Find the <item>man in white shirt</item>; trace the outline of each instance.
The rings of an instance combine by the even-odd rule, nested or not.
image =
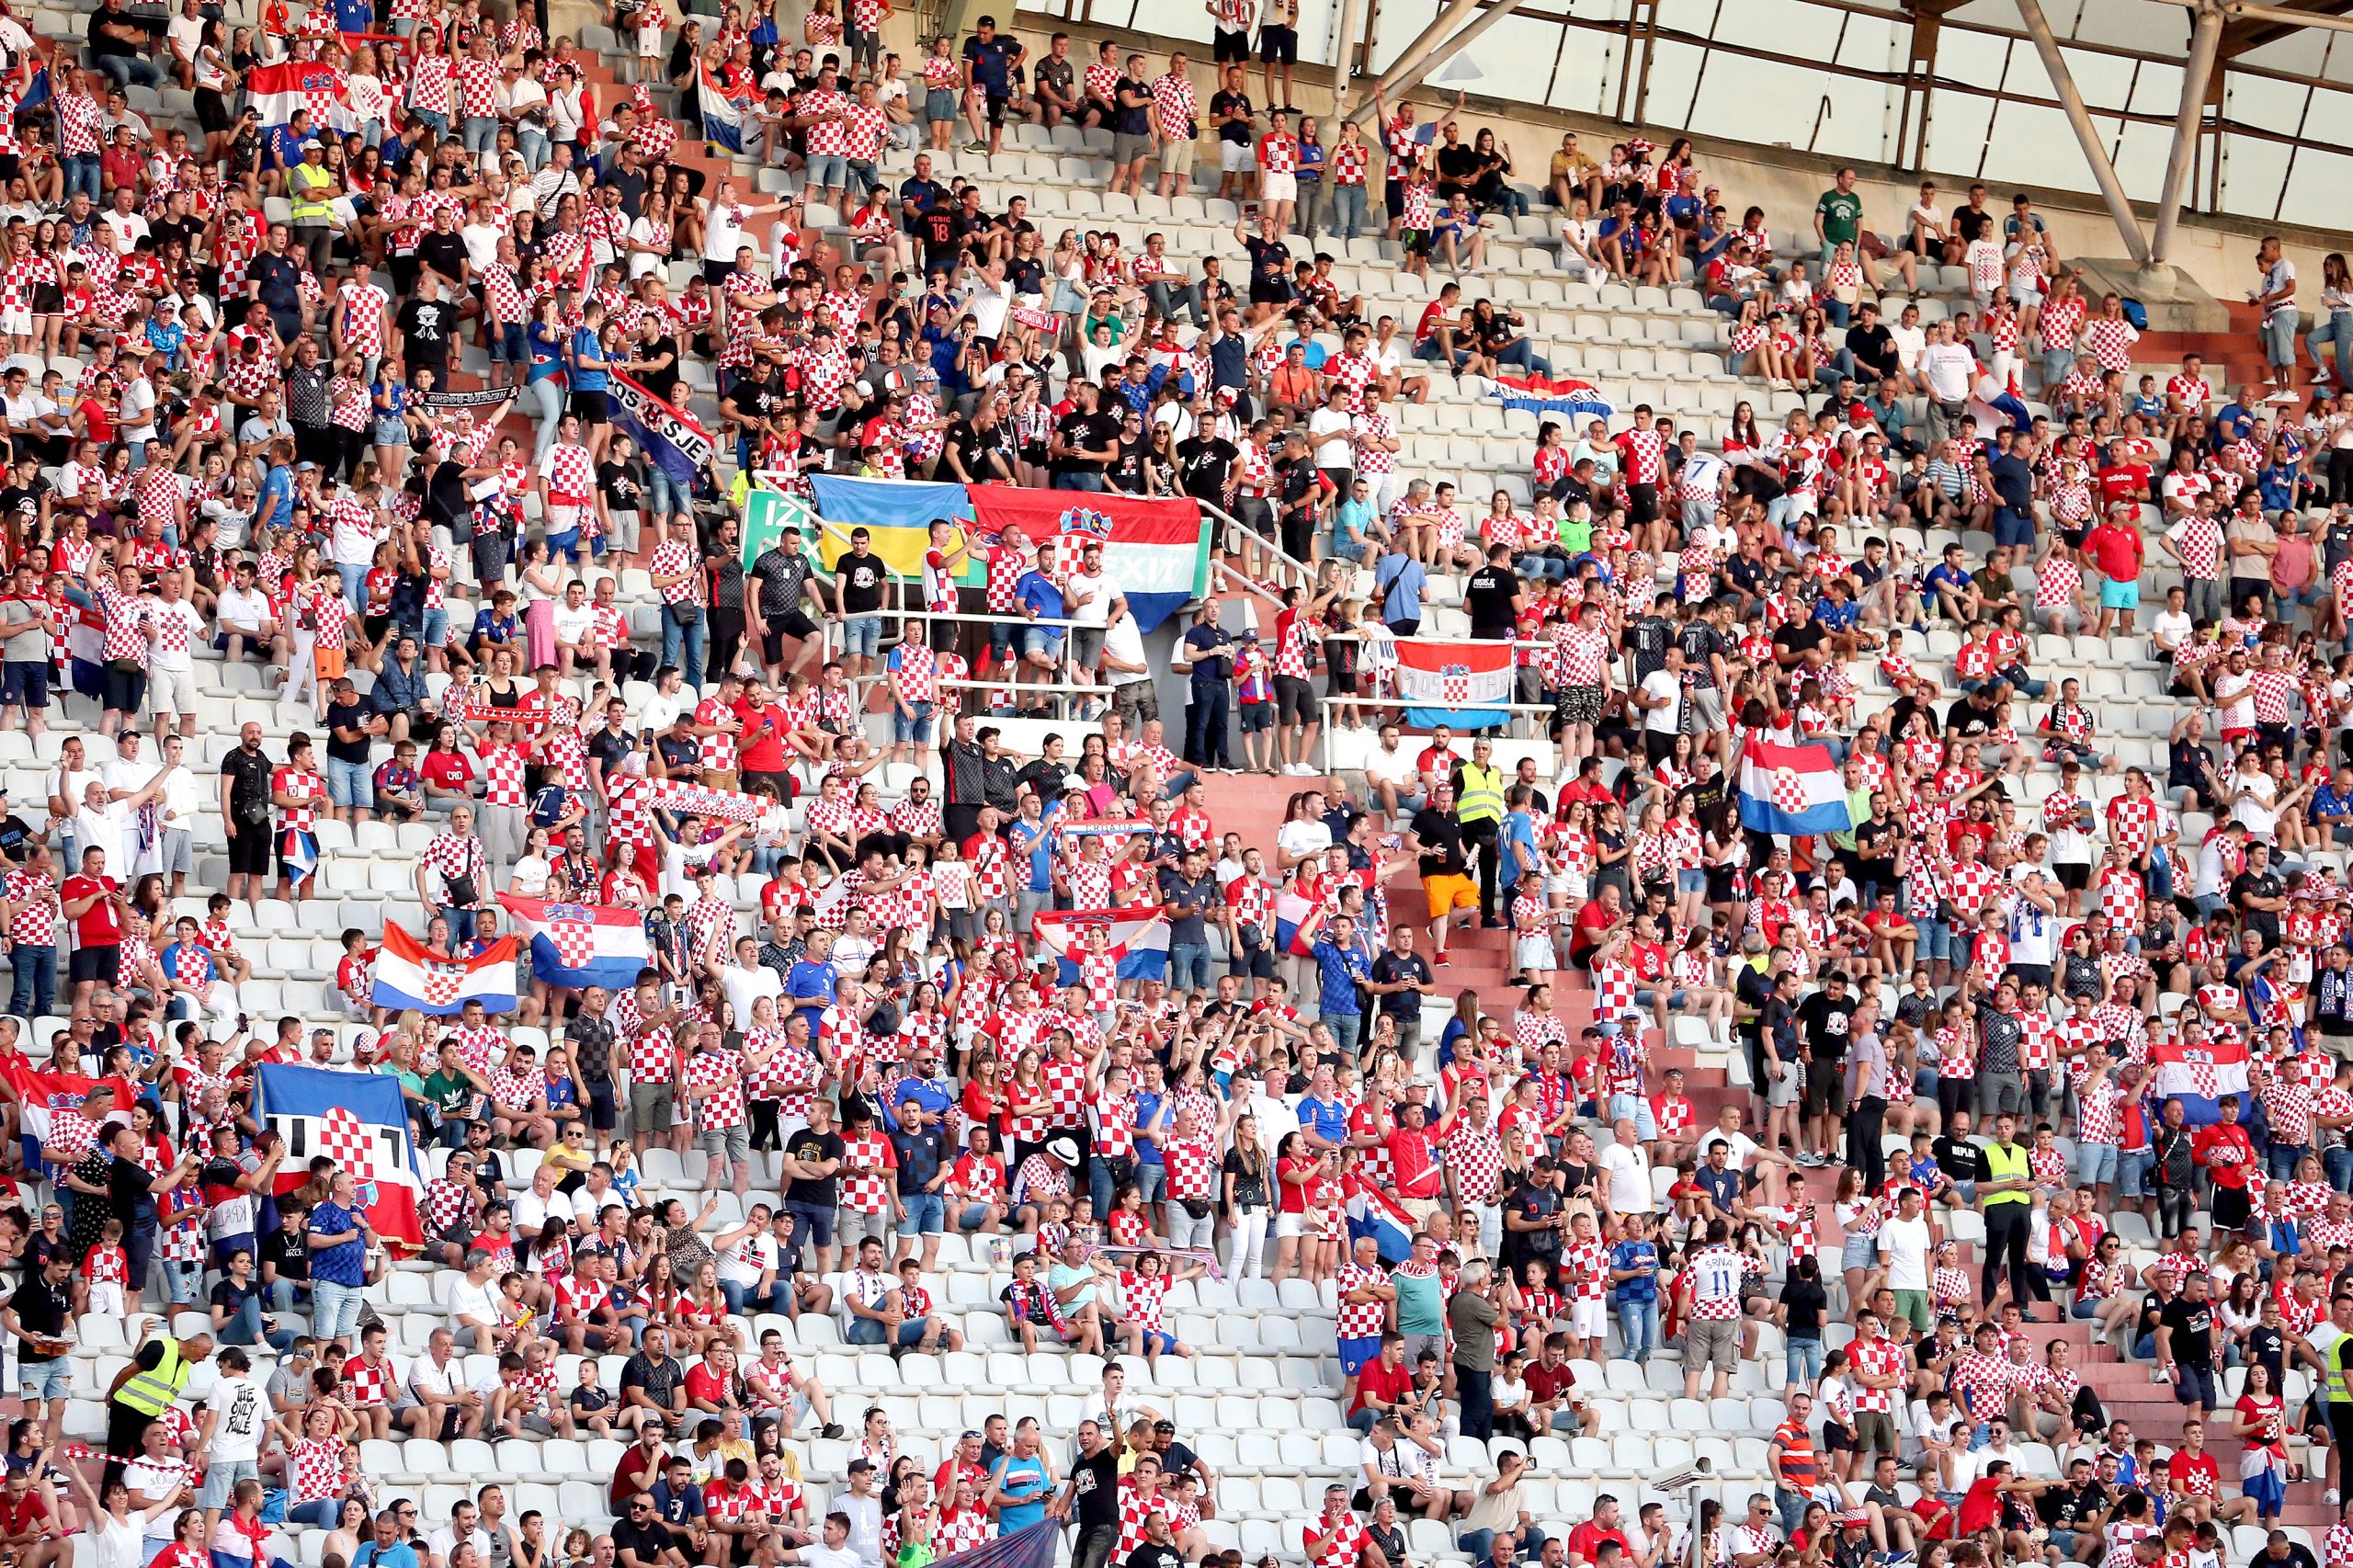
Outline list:
[[[1896,1299],[1896,1313],[1925,1333],[1933,1324],[1929,1294],[1931,1233],[1924,1210],[1919,1188],[1906,1186],[1899,1199],[1897,1214],[1882,1221],[1876,1236],[1877,1251],[1887,1271],[1887,1283]]]
[[[1138,621],[1123,598],[1116,598],[1116,615],[1104,629],[1100,665],[1105,682],[1113,688],[1113,705],[1132,729],[1159,716],[1156,694]]]
[[[480,1525],[478,1508],[472,1500],[461,1500],[452,1506],[449,1523],[434,1531],[427,1542],[435,1560],[445,1564],[449,1563],[454,1548],[461,1542],[473,1546],[479,1563],[487,1564],[491,1562],[492,1538]]]
[[[415,1403],[400,1415],[415,1435],[440,1440],[478,1434],[483,1417],[483,1399],[465,1384],[462,1360],[456,1356],[454,1335],[448,1327],[432,1331],[427,1353],[414,1362],[407,1381],[408,1392]]]
[[[1684,693],[1684,659],[1680,644],[1671,643],[1666,647],[1664,665],[1645,677],[1633,701],[1644,710],[1644,744],[1647,759],[1654,765],[1668,756],[1681,725]]]
[[[637,733],[659,734],[669,730],[682,713],[690,711],[698,702],[699,695],[683,690],[683,674],[674,666],[665,672],[655,688],[644,700],[633,722]]]
[[[239,562],[233,582],[222,589],[217,602],[217,614],[223,650],[232,664],[256,651],[267,660],[278,629],[267,597],[258,589],[256,566],[250,560]]]
[[[530,1188],[513,1199],[511,1215],[516,1234],[535,1239],[551,1218],[571,1224],[576,1217],[571,1197],[556,1188],[557,1168],[544,1162],[535,1167]]]
[[[1402,813],[1418,811],[1427,801],[1415,754],[1403,747],[1398,725],[1385,722],[1380,729],[1378,747],[1366,757],[1363,766],[1368,789],[1384,815],[1392,820]]]
[[[578,667],[595,667],[600,676],[610,678],[610,653],[599,645],[597,635],[597,611],[587,598],[585,585],[576,578],[566,584],[563,600],[553,608],[551,618],[559,670],[569,676]]]
[[[719,978],[738,1019],[750,1020],[755,1002],[763,995],[773,1000],[780,996],[783,978],[774,970],[757,962],[758,943],[755,937],[748,936],[739,937],[734,946],[735,963],[719,971]]]
[[[1920,375],[1928,398],[1927,420],[1928,437],[1931,442],[1951,438],[1965,414],[1975,378],[1975,357],[1970,347],[1953,341],[1951,324],[1940,321],[1928,328],[1928,340],[1920,356]]]
[[[471,1337],[476,1351],[495,1354],[494,1335],[504,1319],[504,1302],[495,1287],[494,1261],[489,1252],[477,1248],[468,1254],[465,1272],[450,1278],[443,1289],[442,1305],[453,1334]]]
[[[1613,1123],[1614,1142],[1599,1153],[1597,1164],[1609,1181],[1609,1209],[1617,1214],[1647,1213],[1654,1208],[1650,1157],[1639,1139],[1636,1120],[1621,1117]]]

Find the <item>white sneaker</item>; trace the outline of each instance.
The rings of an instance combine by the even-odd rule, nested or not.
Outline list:
[[[2298,395],[2292,392],[2283,389],[2266,397],[2263,401],[2267,405],[2286,405],[2292,404],[2300,401]]]
[[[2324,1501],[2325,1506],[2333,1507],[2338,1506],[2339,1494],[2337,1489],[2331,1488],[2325,1491]]]
[[[2332,379],[2332,367],[2323,363],[2314,369],[2312,379],[2314,383],[2325,382]]]

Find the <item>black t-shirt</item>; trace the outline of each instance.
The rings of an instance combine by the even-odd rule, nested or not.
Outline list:
[[[12,864],[20,864],[26,859],[33,832],[21,817],[11,813],[0,819],[0,859]]]
[[[1119,1478],[1119,1455],[1117,1448],[1108,1442],[1093,1458],[1078,1457],[1072,1461],[1071,1473],[1075,1491],[1075,1511],[1081,1531],[1117,1524],[1120,1516]]]
[[[2213,1346],[2213,1305],[2211,1300],[2194,1304],[2179,1295],[2160,1312],[2160,1324],[2172,1331],[2170,1340],[2172,1360],[2188,1365],[2211,1366],[2215,1359]]]
[[[1055,427],[1057,435],[1071,448],[1081,449],[1100,449],[1104,444],[1097,439],[1096,415],[1074,410],[1058,420]],[[1050,471],[1056,474],[1101,474],[1105,465],[1099,461],[1071,457],[1056,456],[1050,460]]]
[[[1786,624],[1774,632],[1772,642],[1777,652],[1786,651],[1801,655],[1822,645],[1827,634],[1819,622],[1810,619],[1802,625]]]
[[[356,698],[349,703],[330,703],[326,717],[329,733],[325,750],[331,759],[348,763],[364,764],[369,759],[371,741],[364,733],[358,742],[348,742],[339,738],[335,732],[341,728],[361,729],[369,714],[364,701]]]
[[[649,345],[640,345],[633,352],[635,357],[659,361],[665,354],[670,357],[668,366],[661,369],[649,369],[638,373],[635,379],[649,391],[666,401],[675,401],[675,392],[680,379],[678,361],[679,347],[675,337],[665,333]]]
[[[1469,576],[1464,592],[1464,603],[1471,620],[1472,638],[1487,640],[1508,638],[1513,634],[1516,619],[1513,605],[1518,587],[1518,580],[1510,568],[1490,564],[1477,569]]]
[[[649,1516],[642,1525],[626,1517],[615,1522],[609,1532],[616,1547],[617,1561],[626,1564],[628,1552],[635,1551],[638,1562],[645,1568],[653,1568],[673,1546],[672,1535],[668,1528]]]
[[[843,1158],[845,1144],[838,1133],[832,1131],[819,1133],[804,1126],[793,1135],[784,1153],[796,1161],[814,1163]],[[795,1178],[788,1184],[784,1196],[788,1201],[820,1205],[829,1209],[835,1204],[838,1176]]]
[[[1868,327],[1858,324],[1848,328],[1846,342],[1859,366],[1870,369],[1882,376],[1892,374],[1901,366],[1890,332],[1884,325],[1875,324]]]
[[[2266,870],[2262,872],[2243,871],[2233,880],[2230,889],[2231,902],[2242,911],[2245,927],[2258,932],[2264,937],[2267,947],[2275,946],[2279,939],[2279,919],[2278,911],[2253,908],[2245,901],[2251,896],[2275,900],[2281,895],[2281,881],[2275,872]]]
[[[1293,258],[1285,243],[1281,239],[1269,240],[1252,235],[1245,242],[1251,258],[1250,288],[1254,301],[1288,299],[1291,292],[1290,273]]]
[[[842,591],[842,604],[846,614],[856,615],[876,613],[881,609],[886,580],[887,567],[880,555],[870,553],[860,555],[854,551],[842,555],[835,563],[836,581]]]
[[[135,1163],[117,1159],[108,1171],[108,1196],[110,1215],[123,1222],[127,1235],[131,1233],[142,1206],[148,1203],[154,1177]]]
[[[1797,1008],[1796,1018],[1804,1030],[1806,1042],[1816,1061],[1835,1063],[1842,1061],[1849,1044],[1849,1021],[1858,1006],[1852,995],[1834,1001],[1825,993],[1818,992],[1808,996]]]
[[[642,498],[642,487],[634,466],[608,461],[598,466],[597,472],[597,483],[610,512],[633,513],[639,510]]]
[[[1107,471],[1107,483],[1119,491],[1133,494],[1142,494],[1148,488],[1146,468],[1149,448],[1140,440],[1123,440],[1118,443],[1116,455]]]
[[[72,1276],[53,1286],[42,1278],[40,1269],[32,1269],[9,1300],[23,1330],[46,1338],[68,1338],[67,1326],[72,1320]],[[57,1358],[36,1350],[28,1341],[17,1341],[18,1360],[27,1363],[44,1363]]]
[[[958,468],[946,462],[947,454],[952,453],[966,477],[975,482],[984,482],[990,475],[984,466],[986,454],[994,446],[993,435],[985,438],[968,419],[959,418],[945,432],[939,474],[942,479],[955,479]]]
[[[1222,120],[1218,133],[1220,141],[1247,146],[1253,141],[1253,103],[1246,95],[1222,90],[1211,97],[1210,107],[1211,116]],[[1230,112],[1242,117],[1232,120],[1223,120]]]
[[[447,301],[412,297],[404,304],[395,321],[404,339],[404,356],[410,365],[443,366],[447,363],[451,335],[457,320],[457,307]]]
[[[1791,1278],[1786,1283],[1779,1301],[1787,1309],[1787,1333],[1789,1338],[1819,1340],[1827,1306],[1826,1293],[1820,1282]]]
[[[1148,1540],[1140,1544],[1125,1560],[1125,1568],[1184,1568],[1184,1558],[1173,1544],[1156,1545]]]
[[[307,1280],[310,1277],[310,1260],[306,1230],[300,1227],[290,1233],[281,1228],[263,1237],[260,1243],[260,1263],[275,1269],[276,1277],[297,1281]]]
[[[457,233],[442,233],[428,232],[419,237],[416,251],[417,260],[443,278],[454,281],[462,276],[469,256],[463,238]]]
[[[1117,134],[1141,135],[1149,133],[1152,97],[1149,86],[1146,83],[1123,75],[1114,83],[1113,98],[1116,108],[1113,129]],[[1130,108],[1128,97],[1131,94],[1142,101]]]
[[[29,485],[11,485],[0,490],[0,517],[16,518],[23,525],[28,538],[38,519],[41,499],[53,492],[53,486],[46,480],[36,476]]]
[[[1465,875],[1467,867],[1461,824],[1453,813],[1425,807],[1414,814],[1409,830],[1419,839],[1424,849],[1419,858],[1419,870],[1422,878]]]
[[[1241,456],[1234,444],[1221,437],[1196,436],[1176,445],[1176,453],[1179,472],[1187,495],[1222,505],[1230,473]]]

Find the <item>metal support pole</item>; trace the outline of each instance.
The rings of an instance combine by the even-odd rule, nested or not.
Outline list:
[[[1398,77],[1391,91],[1402,94],[1418,86],[1424,79],[1474,41],[1487,29],[1514,12],[1522,0],[1489,0],[1488,6],[1462,30],[1416,65]]]
[[[1347,114],[1348,119],[1362,119],[1377,98],[1397,90],[1397,84],[1405,80],[1412,70],[1447,41],[1448,38],[1479,5],[1481,0],[1449,0],[1448,6],[1408,46]]]
[[[2147,261],[2152,265],[2165,261],[2177,228],[2189,175],[2193,150],[2200,131],[2209,83],[2216,62],[2224,18],[2219,6],[2211,6],[2197,14],[2181,87],[2179,107]]]
[[[1346,100],[1357,57],[1357,33],[1360,18],[1362,0],[1343,0],[1338,21],[1333,62],[1332,112],[1338,114]]]
[[[2093,172],[2114,222],[2132,261],[2145,266],[2150,256],[2134,213],[2049,25],[2039,0],[2016,0],[2017,7],[2070,121],[2083,154]]]

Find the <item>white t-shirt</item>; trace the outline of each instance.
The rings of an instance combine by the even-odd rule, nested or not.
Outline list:
[[[1654,1206],[1649,1156],[1638,1146],[1631,1147],[1614,1142],[1598,1153],[1599,1168],[1609,1176],[1609,1208],[1618,1213],[1648,1212]]]
[[[579,643],[590,634],[596,625],[596,612],[594,605],[585,601],[575,609],[564,601],[558,600],[551,610],[552,628],[556,641],[568,645]]]
[[[1888,1283],[1890,1290],[1927,1291],[1930,1284],[1929,1256],[1931,1238],[1926,1214],[1907,1221],[1897,1216],[1882,1221],[1878,1233],[1878,1248],[1888,1267]]]
[[[1106,654],[1125,664],[1143,666],[1147,663],[1139,626],[1133,615],[1129,613],[1106,629],[1104,650]],[[1148,667],[1135,670],[1107,670],[1105,674],[1108,684],[1115,687],[1152,679]]]
[[[511,1200],[512,1217],[517,1233],[535,1238],[550,1218],[560,1219],[570,1224],[575,1218],[574,1205],[570,1195],[553,1189],[544,1200],[533,1190],[527,1189]]]
[[[443,1308],[453,1328],[469,1319],[489,1323],[501,1321],[504,1312],[503,1300],[492,1280],[476,1286],[464,1274],[453,1274],[443,1292]]]
[[[1646,699],[1655,702],[1664,701],[1664,706],[1644,709],[1644,728],[1652,733],[1675,734],[1679,727],[1682,695],[1681,676],[1662,668],[1651,673],[1643,683],[1643,693]]]
[[[1418,776],[1415,755],[1402,744],[1392,750],[1378,745],[1367,757],[1362,767],[1369,782],[1388,782],[1401,789],[1416,786]]]
[[[763,996],[777,998],[781,994],[782,978],[772,969],[756,963],[748,969],[730,965],[720,971],[720,978],[737,1019],[750,1023],[754,1001]]]
[[[1921,352],[1919,368],[1932,395],[1945,403],[1963,402],[1968,398],[1974,380],[1974,354],[1967,347],[1957,343],[1927,345]]]
[[[2190,638],[2194,630],[2194,623],[2187,611],[2160,610],[2152,623],[2152,635],[2155,642],[2168,647],[2177,647]]]
[[[260,1388],[248,1377],[235,1376],[218,1379],[210,1399],[211,1407],[220,1414],[209,1446],[214,1461],[250,1461],[256,1458],[262,1431],[270,1413]]]
[[[1070,577],[1066,603],[1070,605],[1069,617],[1075,624],[1099,627],[1107,624],[1109,608],[1116,592],[1107,576],[1100,573],[1090,575],[1074,572]]]
[[[1927,344],[1925,329],[1916,325],[1908,327],[1899,324],[1887,326],[1891,341],[1898,355],[1900,367],[1907,373],[1913,372]]]
[[[1316,466],[1323,469],[1344,470],[1353,468],[1352,416],[1327,406],[1315,411],[1309,418],[1308,430]]]

